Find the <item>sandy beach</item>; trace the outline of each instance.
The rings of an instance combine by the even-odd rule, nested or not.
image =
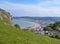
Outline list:
[[[40,24],[33,22],[27,21],[23,21],[26,22],[27,22],[31,24],[31,25],[24,28],[22,29],[30,29],[41,28]]]

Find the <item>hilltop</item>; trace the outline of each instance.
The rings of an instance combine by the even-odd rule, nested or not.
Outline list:
[[[51,38],[47,36],[43,36],[38,34],[36,34],[22,30],[17,28],[13,26],[11,26],[11,20],[12,22],[11,18],[13,18],[9,15],[11,14],[7,14],[8,12],[7,13],[4,9],[3,12],[1,8],[0,12],[0,16],[1,14],[0,19],[0,44],[60,44],[60,40]],[[6,13],[6,14],[5,14],[5,13]]]

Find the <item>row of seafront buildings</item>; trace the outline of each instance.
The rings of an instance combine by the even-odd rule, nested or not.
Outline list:
[[[34,23],[33,25],[25,28],[23,29],[25,30],[38,34],[45,35],[46,31],[44,31],[44,29],[39,25],[41,24],[35,23],[37,24]]]
[[[34,28],[29,27],[29,28],[25,28],[24,31],[26,29],[27,31],[32,32],[36,34],[46,35],[50,35],[59,34],[60,36],[60,32],[58,31],[45,31],[43,27],[42,29],[41,26],[40,27]]]

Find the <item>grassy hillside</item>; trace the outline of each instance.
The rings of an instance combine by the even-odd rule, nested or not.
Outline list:
[[[38,35],[28,32],[21,30],[17,29],[14,27],[9,26],[4,24],[0,22],[0,44],[60,44],[60,40],[50,38],[46,36],[42,36]]]
[[[10,22],[8,22],[9,20],[2,16],[3,20],[0,20],[0,44],[60,44],[60,40],[55,39],[47,37],[48,36],[43,36],[31,33],[31,32],[24,31],[17,28],[10,26],[12,25],[6,25]]]

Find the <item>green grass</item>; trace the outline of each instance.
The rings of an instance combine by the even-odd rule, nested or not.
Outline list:
[[[3,24],[4,23],[0,21],[0,44],[60,44],[60,40],[55,39],[51,38],[50,38],[47,36],[42,36],[37,34],[33,34],[33,33],[21,30],[18,29],[14,27]]]
[[[6,24],[4,24],[4,22],[9,23],[9,20],[3,17],[4,20],[2,21],[0,21],[0,44],[60,44],[60,40],[55,39],[51,38],[50,38],[47,36],[43,36],[38,34],[34,34],[30,32],[24,31],[16,28],[8,25]]]

